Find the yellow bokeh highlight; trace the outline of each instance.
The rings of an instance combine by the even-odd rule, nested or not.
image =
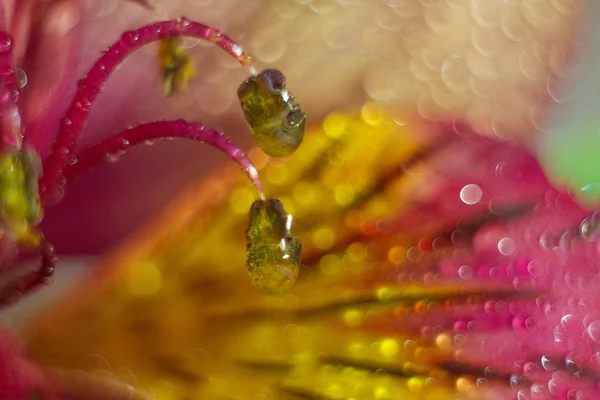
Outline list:
[[[377,298],[381,301],[385,302],[391,300],[394,294],[393,290],[387,287],[383,287],[377,290]]]
[[[253,188],[242,187],[235,190],[232,194],[229,201],[232,210],[237,214],[248,214],[251,205],[256,198],[256,194]]]
[[[388,260],[394,264],[398,265],[405,261],[406,257],[406,250],[404,247],[400,246],[393,246],[388,252]]]
[[[361,325],[363,323],[364,319],[364,312],[357,309],[349,309],[343,312],[343,319],[346,324],[350,327],[357,327]]]
[[[361,116],[364,122],[372,126],[374,126],[382,122],[382,110],[377,104],[373,103],[367,103],[362,107],[361,112]]]
[[[327,228],[319,228],[314,232],[312,236],[312,240],[315,246],[319,249],[323,250],[327,250],[331,248],[335,242],[335,233],[331,229]]]
[[[349,185],[340,185],[335,188],[335,199],[337,203],[341,206],[346,206],[350,204],[354,199],[354,189]]]
[[[412,377],[407,380],[407,384],[408,388],[411,392],[418,392],[422,391],[425,385],[425,380],[421,377]]]
[[[462,376],[457,379],[456,380],[456,387],[459,392],[467,392],[472,390],[476,388],[476,385],[474,381],[471,377]]]
[[[149,296],[154,295],[162,288],[162,273],[156,264],[151,261],[140,261],[131,266],[126,277],[127,286],[131,294],[135,296]]]
[[[380,351],[383,356],[388,357],[393,357],[397,355],[399,351],[400,347],[397,341],[393,339],[389,338],[385,338],[387,339],[382,340],[380,344]]]
[[[445,333],[438,335],[435,340],[436,345],[440,350],[445,351],[450,351],[452,348],[453,344],[453,340],[451,336]]]
[[[296,201],[300,204],[305,206],[310,204],[314,200],[316,196],[315,191],[315,185],[308,182],[300,182],[296,184],[293,190],[293,196]]]
[[[323,127],[326,134],[330,137],[334,139],[338,139],[342,137],[345,132],[348,123],[348,119],[344,116],[339,114],[334,113],[325,118],[323,123]]]
[[[267,180],[271,183],[276,185],[280,185],[286,182],[288,175],[288,168],[284,165],[272,165],[265,169],[265,175]]]

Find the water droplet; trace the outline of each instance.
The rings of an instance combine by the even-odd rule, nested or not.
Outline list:
[[[120,158],[120,154],[114,153],[106,153],[105,157],[105,161],[110,163],[114,163],[118,161]]]
[[[508,256],[513,254],[515,250],[515,242],[510,238],[505,237],[501,239],[498,243],[498,250],[499,250],[501,254]]]
[[[130,143],[127,139],[122,139],[121,142],[124,147],[128,147]]]
[[[71,166],[76,164],[78,160],[76,156],[74,155],[70,157],[67,162],[68,165],[72,165]]]
[[[460,197],[463,202],[468,205],[472,205],[476,204],[481,200],[482,196],[482,190],[478,185],[474,184],[468,184],[461,189],[460,193]]]
[[[86,97],[76,102],[75,105],[78,108],[82,111],[84,112],[88,112],[91,110],[92,106],[92,104],[88,98]]]
[[[62,122],[63,124],[64,125],[69,126],[73,123],[72,122],[69,118],[64,118]]]
[[[134,46],[139,42],[140,36],[139,32],[135,31],[127,31],[122,34],[121,38],[121,42],[126,45],[130,46],[134,45]]]
[[[544,354],[541,358],[541,363],[544,369],[548,371],[554,371],[558,368],[558,364],[556,360],[551,359],[545,355]]]
[[[12,38],[8,33],[1,31],[0,32],[0,53],[6,53],[12,50]]]
[[[595,321],[590,324],[587,329],[587,332],[591,339],[595,341],[600,342],[600,321]]]
[[[27,84],[28,83],[28,79],[27,75],[24,70],[20,68],[16,68],[15,73],[18,83],[18,85],[20,89],[24,88]]]
[[[210,29],[207,33],[207,35],[210,41],[214,42],[218,42],[222,40],[222,33],[219,31],[215,29]]]
[[[230,152],[230,156],[233,158],[239,158],[244,157],[245,154],[244,154],[243,150],[239,149],[240,148],[235,148]]]
[[[473,270],[470,266],[466,265],[462,265],[458,270],[458,273],[461,278],[465,280],[470,280],[473,276]]]
[[[144,141],[144,144],[148,146],[150,146],[154,145],[156,141],[154,140],[148,140]]]
[[[177,19],[177,27],[180,29],[184,29],[188,28],[191,24],[191,21],[185,17],[181,17]]]
[[[580,233],[583,238],[591,243],[597,239],[600,232],[600,215],[598,212],[594,212],[590,217],[585,218],[582,222],[580,226]]]

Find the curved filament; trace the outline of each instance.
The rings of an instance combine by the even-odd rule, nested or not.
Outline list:
[[[8,290],[0,294],[0,305],[10,304],[18,298],[32,291],[40,286],[48,284],[54,273],[54,270],[58,261],[58,257],[54,247],[51,243],[44,239],[42,239],[39,246],[39,250],[41,257],[41,266],[36,270],[30,272],[21,277],[14,287],[12,287]]]
[[[171,37],[192,37],[209,41],[214,43],[235,58],[240,64],[249,68],[254,75],[256,70],[251,66],[250,58],[233,40],[212,27],[183,18],[150,24],[133,31],[125,32],[118,41],[109,48],[95,63],[84,78],[79,81],[77,91],[69,109],[60,126],[58,135],[51,154],[48,159],[44,169],[45,173],[40,181],[40,190],[42,194],[53,192],[62,179],[62,171],[71,157],[93,104],[104,85],[112,73],[130,54],[144,46],[155,41]]]
[[[242,168],[259,191],[262,199],[264,196],[262,186],[256,168],[244,152],[232,142],[230,138],[217,131],[209,129],[199,123],[191,123],[184,120],[160,121],[143,124],[127,129],[115,135],[109,137],[97,144],[83,151],[76,156],[76,163],[66,166],[64,170],[64,176],[68,179],[87,169],[108,159],[110,160],[120,157],[130,147],[147,141],[177,138],[186,138],[210,145],[225,153]]]

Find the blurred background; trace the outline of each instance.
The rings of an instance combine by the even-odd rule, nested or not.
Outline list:
[[[151,350],[180,355],[204,340],[219,355],[225,377],[232,369],[251,382],[256,376],[236,370],[241,343],[252,343],[249,357],[285,355],[282,364],[302,365],[297,348],[319,359],[319,350],[364,333],[369,350],[402,366],[399,380],[421,373],[444,384],[434,398],[478,385],[477,371],[437,363],[438,351],[472,349],[481,342],[500,351],[481,361],[475,354],[464,364],[491,367],[511,394],[525,381],[514,384],[503,357],[517,348],[519,328],[543,344],[541,354],[553,354],[554,332],[577,299],[584,284],[572,290],[570,263],[598,268],[591,243],[568,247],[585,236],[577,230],[587,210],[593,210],[600,190],[599,127],[596,112],[600,91],[596,71],[600,70],[600,5],[582,0],[331,0],[178,0],[156,2],[154,11],[133,0],[42,1],[23,8],[21,65],[26,74],[27,117],[37,127],[35,140],[46,151],[73,91],[75,80],[87,70],[101,51],[127,30],[158,19],[184,16],[220,28],[252,54],[258,69],[274,66],[285,72],[289,88],[308,115],[310,131],[304,152],[279,164],[251,151],[268,187],[292,205],[308,250],[304,280],[287,296],[277,300],[255,293],[239,272],[243,262],[245,211],[252,198],[231,169],[219,174],[226,157],[199,145],[172,141],[136,148],[116,163],[106,163],[70,184],[63,202],[46,212],[43,228],[63,256],[54,286],[3,312],[3,320],[15,330],[26,326],[36,358],[68,366],[85,351],[92,351],[134,370],[144,388],[172,364],[148,360]],[[235,94],[248,73],[211,44],[185,39],[185,46],[196,63],[197,73],[186,92],[163,99],[155,47],[136,52],[112,77],[91,114],[81,148],[139,121],[185,118],[224,131],[246,150],[253,145]],[[32,325],[27,307],[41,307],[75,287],[82,305],[67,300]],[[463,342],[461,334],[479,328],[479,312],[489,299],[498,311],[501,328],[482,328]],[[563,287],[556,295],[561,307],[545,308],[545,299],[529,303],[527,291]],[[578,353],[586,356],[581,372],[600,371],[589,355],[597,346],[587,324],[585,330],[594,342]],[[507,276],[483,272],[489,262],[503,266]],[[437,321],[440,303],[454,311],[449,320]],[[330,141],[343,150],[316,157]],[[389,366],[369,352],[360,362]],[[410,393],[428,384],[407,379]],[[98,267],[99,283],[84,280]],[[476,210],[493,217],[472,222]],[[254,370],[269,386],[274,376]],[[445,233],[468,232],[465,242]],[[575,315],[598,315],[595,306]],[[197,361],[201,373],[213,362]],[[316,203],[303,192],[321,194]],[[378,178],[390,185],[369,187]],[[562,239],[577,225],[575,238]],[[591,257],[584,263],[572,262],[578,257]],[[108,253],[100,265],[94,257]],[[168,273],[173,264],[182,275]],[[515,350],[517,362],[528,360]],[[394,220],[402,232],[391,232]],[[394,165],[398,176],[386,175]],[[74,332],[85,332],[84,338],[72,337]],[[446,138],[460,138],[447,147]],[[367,192],[369,202],[356,200]],[[119,353],[125,342],[131,352]],[[215,337],[214,325],[225,339]],[[387,399],[389,394],[365,398]],[[305,169],[314,173],[302,180]],[[249,319],[236,317],[251,311]]]

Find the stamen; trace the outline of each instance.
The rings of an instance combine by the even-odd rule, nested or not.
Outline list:
[[[194,64],[181,46],[181,38],[166,38],[160,41],[159,52],[158,56],[163,75],[163,95],[169,96],[186,88],[189,80],[194,76],[195,72]]]
[[[209,129],[199,123],[190,123],[184,120],[160,121],[143,124],[130,128],[107,138],[77,155],[74,164],[65,166],[64,177],[69,179],[85,170],[106,160],[116,160],[132,146],[151,140],[178,138],[190,139],[213,146],[225,153],[242,168],[259,191],[262,199],[265,199],[259,176],[256,168],[241,148],[237,147],[228,137],[217,131]]]
[[[144,26],[136,30],[123,33],[119,41],[112,45],[96,62],[85,77],[78,82],[78,89],[70,107],[60,127],[53,150],[44,168],[45,172],[40,181],[40,192],[45,194],[47,199],[61,182],[63,169],[72,156],[73,151],[78,142],[89,113],[97,96],[112,73],[130,54],[144,46],[155,41],[171,37],[190,37],[207,40],[214,43],[230,54],[242,65],[253,71],[248,54],[244,53],[234,41],[214,28],[183,18],[159,22]]]
[[[298,149],[303,140],[306,126],[306,116],[293,96],[287,90],[285,77],[281,71],[274,69],[267,69],[258,74],[252,76],[240,85],[238,89],[238,96],[247,122],[250,128],[255,143],[268,155],[274,157],[283,157],[288,156]]]

